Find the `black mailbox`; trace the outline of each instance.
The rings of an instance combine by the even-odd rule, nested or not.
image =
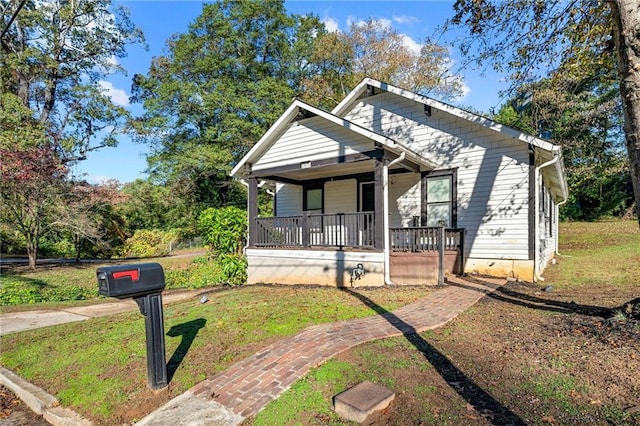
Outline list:
[[[147,366],[149,385],[152,389],[160,389],[168,385],[166,360],[165,356],[164,323],[161,291],[165,288],[165,280],[162,266],[157,263],[140,264],[120,265],[97,268],[96,272],[98,281],[98,294],[120,299],[133,298],[139,308],[141,314],[145,316],[145,324],[147,355]]]
[[[97,268],[98,292],[101,295],[123,299],[124,298],[137,297],[160,292],[165,288],[165,281],[163,269],[161,265],[157,263],[145,263],[143,264],[138,264],[111,266]]]

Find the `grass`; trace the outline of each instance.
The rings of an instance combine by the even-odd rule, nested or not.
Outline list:
[[[51,309],[84,304],[101,303],[107,299],[97,295],[96,268],[107,265],[146,262],[155,262],[160,263],[165,271],[167,283],[167,288],[178,288],[185,287],[190,288],[201,287],[200,283],[195,284],[188,281],[176,279],[178,275],[186,271],[192,273],[209,267],[202,257],[162,257],[162,258],[108,261],[103,262],[72,264],[47,264],[41,265],[34,271],[29,270],[25,267],[15,267],[0,274],[0,313],[39,309]]]
[[[588,351],[593,342],[591,338],[563,347],[561,338],[552,334],[545,334],[550,325],[562,320],[561,314],[541,310],[535,311],[511,305],[494,304],[482,303],[467,311],[451,324],[422,334],[425,344],[446,357],[482,389],[494,395],[528,424],[639,424],[624,411],[624,404],[614,395],[606,402],[587,398],[593,392],[590,373],[583,370],[583,364],[594,358],[594,364],[610,361],[606,353],[591,355]],[[391,386],[398,396],[400,408],[375,424],[483,424],[483,417],[491,422],[494,414],[465,402],[420,353],[420,349],[400,337],[364,344],[313,370],[303,384],[295,386],[257,415],[253,424],[294,424],[298,414],[308,421],[303,424],[347,424],[334,416],[330,410],[332,396],[363,380],[370,380]],[[581,295],[590,303],[615,305],[637,294],[637,278],[640,274],[640,234],[634,220],[591,223],[561,223],[560,262],[547,269],[545,285],[551,282],[556,290],[549,297],[570,297],[579,300]],[[632,369],[627,374],[635,376],[634,364],[630,363],[620,368]],[[601,372],[604,382],[613,380],[609,372]],[[636,385],[629,385],[628,398],[637,392]],[[491,334],[496,334],[495,340],[483,342]],[[631,354],[627,360],[635,362],[636,358]],[[558,341],[558,347],[545,343]],[[337,368],[341,374],[332,374]]]
[[[205,378],[226,368],[279,338],[295,333],[310,325],[372,315],[372,310],[351,294],[333,288],[268,286],[250,286],[224,289],[210,293],[206,305],[195,301],[173,304],[165,309],[166,354],[172,379],[168,393],[159,397],[146,389],[145,335],[143,318],[135,312],[7,335],[0,338],[1,348],[0,363],[30,381],[56,395],[62,403],[102,423],[127,422],[140,418],[154,407],[137,407],[135,401],[152,401],[157,404],[178,395]],[[429,288],[409,287],[392,289],[363,289],[364,295],[385,309],[392,310],[429,293]]]
[[[560,242],[559,246],[561,267],[557,268],[549,267],[544,276],[558,287],[570,287],[574,289],[601,284],[627,287],[637,285],[637,280],[640,261],[640,233],[637,221],[627,220],[610,221],[590,223],[576,222],[560,223]]]

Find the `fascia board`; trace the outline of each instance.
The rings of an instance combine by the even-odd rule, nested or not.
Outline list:
[[[238,177],[244,169],[245,165],[255,158],[260,156],[269,149],[275,140],[275,137],[287,127],[292,119],[298,114],[302,102],[296,99],[280,117],[241,160],[231,171],[230,176],[234,177]]]

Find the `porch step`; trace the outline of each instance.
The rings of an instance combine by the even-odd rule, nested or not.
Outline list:
[[[364,381],[339,394],[334,397],[334,411],[342,417],[348,420],[361,423],[372,413],[385,409],[395,397],[395,393],[389,389],[381,385],[373,383],[369,381]]]

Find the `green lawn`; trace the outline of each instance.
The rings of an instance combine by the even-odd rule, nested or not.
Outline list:
[[[311,372],[247,423],[257,425],[349,425],[331,410],[331,397],[365,379],[388,386],[396,392],[395,405],[371,422],[375,425],[391,424],[478,425],[512,423],[512,415],[526,424],[601,424],[640,425],[640,414],[630,415],[624,410],[639,403],[640,381],[636,372],[640,369],[640,321],[625,325],[587,316],[534,309],[486,298],[445,327],[411,338],[400,337],[367,343],[346,352]],[[550,299],[552,309],[557,302],[614,307],[640,295],[640,234],[636,221],[612,221],[592,223],[561,223],[559,262],[545,270],[543,283],[514,283],[514,289],[532,300]],[[487,403],[487,398],[509,414],[501,413]],[[547,294],[540,290],[550,284],[555,289]],[[609,383],[620,383],[619,387],[611,387]],[[486,392],[489,396],[473,398]]]
[[[144,318],[135,312],[8,335],[0,338],[0,364],[58,397],[62,403],[102,423],[130,422],[140,418],[163,402],[178,395],[205,378],[222,370],[282,337],[296,333],[309,325],[373,315],[374,311],[348,292],[333,288],[269,286],[249,286],[214,290],[209,295],[207,304],[200,304],[197,300],[174,304],[165,309],[166,354],[171,378],[169,390],[157,395],[147,389]],[[433,289],[420,287],[360,289],[366,296],[384,309],[393,310],[428,294]],[[140,401],[146,401],[146,405],[140,407]]]

